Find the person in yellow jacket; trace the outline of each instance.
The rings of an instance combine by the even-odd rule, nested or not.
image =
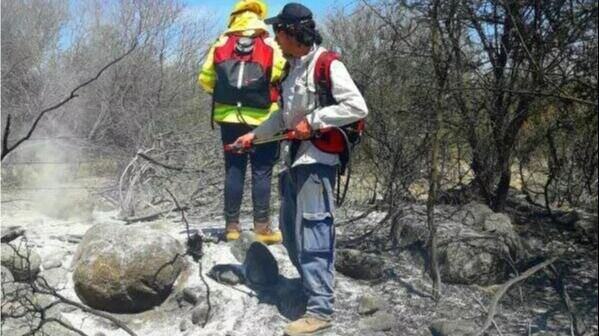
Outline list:
[[[267,27],[263,20],[267,14],[267,7],[261,0],[242,0],[235,5],[230,15],[227,29],[210,49],[199,74],[199,84],[204,90],[213,95],[212,120],[220,125],[222,144],[232,144],[238,137],[252,130],[268,118],[272,112],[278,110],[278,87],[286,62],[277,43],[268,36]],[[225,178],[224,199],[225,235],[226,240],[235,240],[239,238],[241,227],[239,218],[248,157],[251,164],[254,230],[257,240],[269,244],[281,242],[282,238],[280,231],[271,229],[270,214],[270,194],[272,170],[277,158],[278,147],[276,143],[255,146],[250,153],[236,153],[225,151]]]

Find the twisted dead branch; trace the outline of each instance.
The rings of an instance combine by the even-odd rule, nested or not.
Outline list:
[[[108,69],[122,60],[133,52],[136,48],[138,44],[137,36],[141,33],[141,19],[140,21],[137,35],[133,40],[132,44],[128,50],[116,58],[110,61],[103,67],[91,78],[75,87],[66,98],[51,106],[40,111],[29,128],[27,134],[18,140],[10,147],[8,143],[8,139],[11,129],[11,114],[8,113],[2,141],[2,150],[0,160],[1,161],[11,152],[21,145],[22,143],[30,138],[44,115],[61,107],[78,96],[77,92],[95,81]]]
[[[108,320],[131,336],[138,336],[135,332],[128,327],[125,323],[109,314],[86,306],[83,304],[73,301],[58,293],[57,289],[50,285],[46,279],[42,276],[38,276],[29,280],[26,284],[30,292],[25,292],[22,290],[18,290],[11,295],[3,298],[3,308],[9,303],[18,305],[21,310],[11,307],[10,311],[3,311],[2,319],[10,318],[15,319],[32,317],[39,314],[40,319],[37,325],[33,326],[25,335],[35,335],[46,323],[57,323],[66,329],[74,332],[80,335],[87,335],[83,331],[71,326],[57,318],[47,316],[47,311],[54,306],[61,304],[69,305],[79,309],[82,311]],[[25,253],[21,253],[20,247],[16,247],[11,244],[7,244],[13,251],[16,257],[24,261],[28,274],[32,274],[30,257],[31,253],[27,247]],[[27,294],[38,294],[51,296],[56,300],[44,306],[41,306],[29,298]],[[23,240],[20,244],[24,244]]]
[[[504,284],[495,295],[488,309],[488,314],[485,322],[479,331],[474,335],[478,336],[482,336],[491,325],[493,323],[496,312],[497,305],[503,296],[509,289],[512,286],[517,283],[527,279],[534,274],[555,262],[559,257],[553,257],[528,269],[522,273],[518,276],[511,279]]]

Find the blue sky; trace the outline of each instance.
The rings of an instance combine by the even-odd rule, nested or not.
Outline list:
[[[266,0],[265,2],[269,8],[269,17],[278,14],[286,3],[291,2],[297,2],[302,4],[311,9],[316,20],[318,21],[322,20],[331,9],[338,8],[348,8],[359,2],[361,0],[295,0],[291,1],[281,0]],[[207,11],[214,14],[219,21],[224,23],[234,5],[239,0],[221,0],[217,1],[213,0],[209,1],[203,0],[182,0],[191,9],[189,10],[203,12]]]

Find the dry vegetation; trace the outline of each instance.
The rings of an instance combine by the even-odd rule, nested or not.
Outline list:
[[[476,198],[499,212],[510,212],[533,232],[542,218],[550,218],[551,229],[569,231],[562,219],[572,210],[585,210],[597,216],[598,187],[597,32],[597,1],[498,1],[426,0],[419,1],[363,0],[330,14],[321,25],[327,46],[338,50],[365,96],[370,109],[366,135],[354,157],[348,207],[364,215],[375,210],[387,213],[375,234],[365,236],[365,243],[377,247],[378,232],[393,232],[401,203],[428,201],[431,236],[428,250],[434,250],[434,207],[440,203],[462,205]],[[122,216],[130,222],[177,209],[167,190],[173,191],[183,210],[200,217],[213,217],[221,213],[222,169],[219,134],[209,126],[209,97],[200,92],[195,79],[205,51],[215,35],[214,18],[189,11],[177,0],[136,1],[132,0],[66,2],[59,0],[2,1],[2,185],[5,193],[16,187],[29,186],[30,176],[10,163],[30,158],[24,146],[35,139],[65,137],[76,139],[83,151],[39,156],[37,160],[61,158],[73,161],[97,160],[83,167],[86,175],[108,177],[109,183],[96,193],[121,209]],[[597,238],[572,236],[573,243],[592,242],[584,247],[596,260]],[[514,203],[514,188],[524,196],[526,206]],[[576,277],[566,270],[569,279]],[[557,272],[554,281],[561,281]]]

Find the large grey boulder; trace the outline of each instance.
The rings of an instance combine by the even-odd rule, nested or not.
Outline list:
[[[513,257],[518,257],[518,254],[522,252],[523,248],[520,236],[515,231],[510,218],[506,214],[500,213],[492,213],[486,217],[483,223],[483,233],[492,234],[502,240],[504,244],[508,247],[509,251]]]
[[[494,214],[493,210],[488,207],[487,205],[475,202],[470,202],[464,206],[462,210],[457,215],[461,220],[461,222],[467,226],[475,228],[479,228],[483,226],[484,222],[489,215]]]
[[[38,253],[28,246],[25,240],[18,240],[20,241],[15,241],[5,244],[1,244],[1,265],[9,269],[13,276],[15,281],[28,281],[34,279],[40,271],[41,259]]]
[[[525,255],[521,239],[515,230],[508,215],[500,213],[495,213],[485,205],[477,203],[470,203],[452,217],[441,214],[436,216],[439,265],[442,279],[448,283],[490,285],[504,282],[513,270],[513,265]],[[426,246],[429,233],[424,212],[414,212],[409,213],[401,219],[398,226],[402,228],[395,237],[402,247],[418,246]]]
[[[170,293],[175,281],[185,266],[183,246],[171,236],[163,232],[151,229],[131,227],[118,224],[98,224],[88,230],[84,236],[74,257],[74,269],[73,278],[75,290],[82,302],[94,308],[117,313],[133,313],[146,310],[163,302]]]
[[[336,252],[335,263],[335,267],[337,271],[345,275],[356,279],[369,280],[377,279],[382,277],[385,266],[385,259],[375,254],[367,253],[353,249],[338,249]]]
[[[520,237],[516,233],[509,217],[505,214],[490,212],[472,228],[463,228],[456,237],[448,239],[446,245],[440,248],[440,267],[443,279],[452,283],[488,285],[504,282],[507,278],[517,260],[524,255]],[[476,205],[474,212],[480,214],[485,212],[481,205]]]
[[[442,279],[448,283],[488,285],[502,282],[506,277],[508,270],[507,265],[500,259],[498,255],[488,251],[491,244],[495,245],[496,241],[473,240],[469,242],[457,242],[449,244],[440,250],[439,257],[439,266]]]

